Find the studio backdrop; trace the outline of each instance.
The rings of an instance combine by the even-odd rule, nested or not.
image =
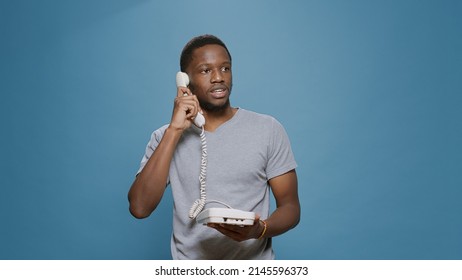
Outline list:
[[[277,259],[462,259],[462,148],[462,35],[462,1],[334,1],[205,1],[103,0],[95,1],[21,0],[0,2],[0,120],[1,126],[0,165],[0,259],[170,259],[172,200],[169,188],[158,208],[148,219],[138,220],[129,215],[127,195],[152,131],[170,121],[175,93],[175,74],[179,69],[179,55],[185,43],[194,36],[209,33],[220,37],[227,45],[233,57],[233,79],[232,106],[272,115],[286,127],[297,162],[302,218],[297,228],[273,239]]]

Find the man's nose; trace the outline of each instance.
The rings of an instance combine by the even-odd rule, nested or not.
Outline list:
[[[220,70],[216,70],[212,72],[211,82],[214,83],[224,82],[223,81],[223,74]]]

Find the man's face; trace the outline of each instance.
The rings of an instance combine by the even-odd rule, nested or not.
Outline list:
[[[230,106],[229,99],[232,87],[232,79],[231,62],[226,50],[221,45],[206,45],[195,50],[194,50],[191,62],[187,68],[187,72],[190,78],[190,83],[189,87],[192,93],[196,95],[200,103],[201,108],[206,111],[219,111]]]

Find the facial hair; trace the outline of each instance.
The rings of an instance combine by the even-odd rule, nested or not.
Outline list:
[[[226,102],[220,105],[216,105],[206,101],[202,100],[198,98],[199,103],[202,110],[213,113],[219,112],[229,107],[230,105],[230,97],[232,89],[232,83],[231,85],[228,89],[228,96]],[[190,84],[190,88],[194,93],[193,89],[195,88],[191,85]]]
[[[228,98],[224,104],[219,105],[215,105],[211,103],[199,100],[200,107],[204,110],[208,112],[219,112],[229,107],[230,106],[230,102],[229,97]]]

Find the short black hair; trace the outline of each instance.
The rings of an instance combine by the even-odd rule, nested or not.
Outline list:
[[[180,68],[182,72],[185,72],[187,67],[188,67],[192,60],[192,55],[193,51],[197,49],[206,45],[211,45],[215,44],[224,47],[231,61],[231,55],[228,49],[222,40],[215,36],[208,34],[204,34],[206,35],[201,35],[193,38],[186,44],[181,53],[180,62]]]

